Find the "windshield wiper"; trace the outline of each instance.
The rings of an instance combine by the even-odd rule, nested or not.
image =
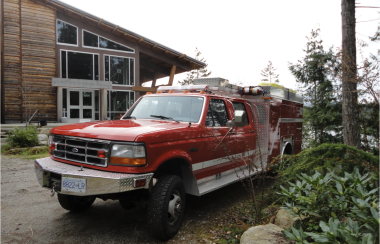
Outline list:
[[[136,117],[134,116],[125,116],[121,119],[135,119],[136,121]]]
[[[175,121],[179,123],[179,121],[174,119],[173,118],[160,115],[150,115],[151,117],[163,119],[169,119]]]

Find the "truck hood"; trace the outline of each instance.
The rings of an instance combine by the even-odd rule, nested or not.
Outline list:
[[[52,134],[58,134],[70,136],[92,138],[108,140],[125,141],[135,141],[137,137],[144,134],[148,134],[156,132],[162,132],[172,130],[176,130],[187,127],[188,123],[178,123],[174,121],[154,120],[116,120],[112,121],[90,122],[84,123],[80,123],[61,126],[53,128],[51,131]]]

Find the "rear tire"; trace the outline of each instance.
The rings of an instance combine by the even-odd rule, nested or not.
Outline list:
[[[165,175],[160,177],[153,189],[150,198],[148,206],[148,227],[152,235],[158,239],[166,241],[176,235],[182,224],[184,215],[185,205],[185,190],[181,178],[175,175]]]
[[[63,208],[72,212],[79,212],[83,211],[87,209],[92,205],[96,198],[97,197],[89,196],[79,196],[67,195],[58,193],[58,200],[60,204]]]

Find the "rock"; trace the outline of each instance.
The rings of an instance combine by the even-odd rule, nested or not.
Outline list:
[[[274,244],[272,243],[281,244],[289,244],[293,243],[293,242],[285,237],[281,232],[283,229],[276,225],[272,224],[268,224],[266,225],[262,225],[249,228],[248,230],[244,232],[240,240],[240,244]]]
[[[297,228],[300,226],[300,222],[301,218],[294,213],[290,211],[284,209],[280,209],[276,215],[275,224],[276,225],[286,230],[290,230],[292,226],[293,227]],[[304,219],[307,217],[303,217],[302,215],[302,219]]]
[[[39,141],[39,145],[47,146],[48,144],[48,142],[46,141]]]
[[[47,135],[45,134],[38,134],[38,139],[40,142],[43,141],[47,141],[48,139]]]
[[[50,132],[51,128],[46,128],[42,127],[44,128],[39,128],[38,130],[40,134],[50,134]]]

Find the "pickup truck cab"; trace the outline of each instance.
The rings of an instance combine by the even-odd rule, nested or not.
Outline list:
[[[128,110],[120,120],[81,123],[62,126],[53,128],[49,137],[49,147],[50,157],[35,160],[35,169],[40,186],[50,188],[53,196],[57,192],[59,202],[62,207],[70,211],[82,211],[90,207],[96,198],[118,200],[125,209],[133,207],[135,200],[144,199],[148,201],[148,224],[151,234],[162,240],[170,239],[179,231],[184,215],[186,194],[200,196],[266,169],[266,165],[262,164],[263,160],[258,160],[256,139],[258,131],[255,127],[255,116],[258,117],[257,112],[248,100],[238,96],[233,97],[212,93],[207,85],[201,86],[178,87],[174,89],[164,87],[155,94],[149,94],[142,97]]]

